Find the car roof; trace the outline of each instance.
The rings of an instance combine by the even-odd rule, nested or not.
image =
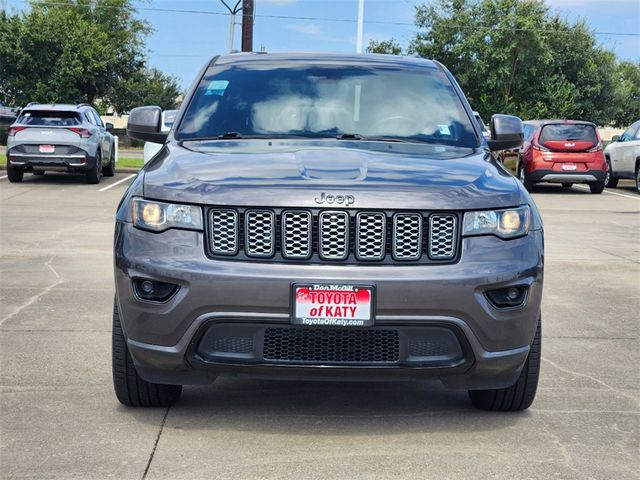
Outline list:
[[[261,52],[243,52],[226,54],[214,57],[210,62],[209,66],[215,65],[275,63],[339,64],[354,65],[401,66],[419,68],[440,68],[437,62],[419,57],[378,54],[321,53],[315,52],[279,52],[275,53]]]

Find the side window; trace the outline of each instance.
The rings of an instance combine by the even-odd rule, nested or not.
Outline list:
[[[95,120],[88,110],[84,112],[84,116],[89,123],[93,125],[95,125]]]
[[[104,127],[104,125],[102,122],[102,121],[95,110],[90,110],[91,114],[94,116],[95,120],[95,124],[99,126]]]
[[[526,141],[530,141],[532,137],[535,130],[535,129],[533,126],[529,125],[524,125],[524,140]]]
[[[638,140],[640,140],[640,122],[637,122],[635,125],[636,129],[635,134],[633,138],[633,139]]]

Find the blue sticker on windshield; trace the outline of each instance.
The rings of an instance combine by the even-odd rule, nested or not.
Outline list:
[[[213,80],[208,85],[204,94],[206,96],[223,96],[226,89],[230,81],[222,80]]]

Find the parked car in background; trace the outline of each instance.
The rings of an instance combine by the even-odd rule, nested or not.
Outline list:
[[[217,56],[200,72],[170,133],[162,132],[160,108],[151,106],[131,110],[126,131],[130,137],[165,144],[128,189],[117,210],[114,245],[116,295],[113,314],[113,380],[118,400],[128,406],[166,406],[178,401],[183,385],[209,383],[221,374],[307,379],[357,380],[438,378],[450,388],[467,389],[474,406],[487,410],[512,411],[529,408],[535,396],[540,365],[543,228],[536,206],[522,185],[488,154],[522,143],[522,122],[516,116],[494,115],[486,149],[472,110],[451,73],[441,63],[417,58],[380,55],[243,53]]]
[[[71,105],[45,104],[31,104],[23,109],[15,122],[8,130],[7,153],[7,171],[9,182],[21,182],[26,171],[41,175],[46,171],[79,172],[84,173],[88,183],[99,183],[101,176],[113,176],[115,172],[115,153],[114,138],[110,132],[114,125],[108,123],[104,125],[96,111],[88,104]]]
[[[19,113],[20,109],[16,107],[9,107],[0,102],[0,127],[8,126],[15,122],[16,118]]]
[[[614,136],[611,143],[604,150],[607,166],[607,170],[605,182],[607,187],[615,188],[618,184],[618,180],[627,178],[634,179],[636,184],[636,188],[640,193],[640,119],[633,124],[620,136]]]
[[[168,133],[171,129],[175,120],[178,110],[167,110],[162,112],[161,128],[161,132]],[[144,146],[143,155],[143,159],[145,164],[159,152],[162,147],[162,144],[151,142],[145,142]]]
[[[602,143],[595,125],[589,122],[568,120],[541,120],[524,122],[525,140],[521,149],[518,153],[517,172],[518,177],[528,191],[532,190],[535,184],[543,182],[560,183],[564,188],[569,188],[575,183],[587,183],[593,194],[599,194],[604,190],[606,169]]]

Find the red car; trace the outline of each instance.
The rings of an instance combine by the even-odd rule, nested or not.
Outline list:
[[[595,125],[589,122],[565,120],[524,121],[524,130],[525,140],[518,156],[517,174],[527,190],[531,191],[535,184],[540,182],[561,183],[563,187],[569,188],[575,183],[587,183],[592,193],[600,194],[605,188],[606,163],[602,144]]]

